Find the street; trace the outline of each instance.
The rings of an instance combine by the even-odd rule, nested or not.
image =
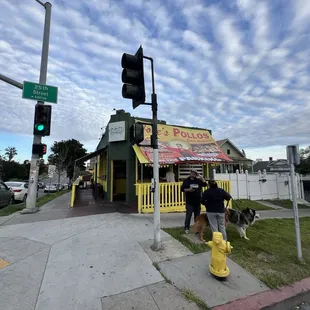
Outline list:
[[[306,302],[307,303],[303,303],[299,305],[292,308],[292,310],[310,310],[310,304]]]

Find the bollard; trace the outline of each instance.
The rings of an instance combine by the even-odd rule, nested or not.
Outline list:
[[[220,279],[224,279],[229,276],[230,271],[226,263],[227,254],[230,254],[233,247],[231,246],[230,242],[223,240],[223,238],[222,233],[218,232],[214,232],[213,235],[212,241],[210,241],[206,243],[211,249],[211,262],[209,266],[209,271],[210,269],[211,274]]]

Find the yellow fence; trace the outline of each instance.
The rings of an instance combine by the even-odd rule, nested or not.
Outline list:
[[[79,182],[81,179],[81,177],[78,177],[74,183],[72,184],[71,199],[70,203],[70,207],[73,207],[74,205],[75,200],[76,196],[76,188],[78,187],[79,183]]]
[[[181,191],[182,182],[177,182],[173,183],[160,183],[160,212],[164,213],[173,212],[185,212],[185,202],[184,195]],[[154,194],[150,191],[151,187],[151,183],[136,183],[136,193],[138,200],[138,213],[153,213],[154,209]],[[230,181],[217,181],[218,187],[222,188],[227,192],[231,193],[231,188]],[[202,211],[205,211],[205,206],[202,205]],[[229,205],[231,208],[231,200]],[[203,192],[204,190],[207,188],[203,188]]]

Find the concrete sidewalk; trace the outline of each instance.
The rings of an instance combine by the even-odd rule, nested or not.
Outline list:
[[[71,210],[69,205],[71,197],[71,192],[66,193],[52,200],[40,207],[40,211],[36,213],[32,214],[20,214],[20,212],[17,212],[8,216],[0,217],[0,225],[12,225],[16,224],[27,223],[52,220],[61,219],[68,217],[68,212]]]
[[[191,289],[209,305],[216,305],[265,290],[265,286],[233,262],[229,261],[232,271],[231,282],[215,285],[215,281],[208,272],[209,253],[195,255],[180,243],[164,232],[162,234],[164,249],[159,252],[153,252],[150,248],[153,242],[153,226],[147,218],[127,214],[113,213],[107,214],[2,226],[0,228],[0,299],[1,309],[46,310],[64,309],[68,310],[101,309],[113,309],[117,310],[132,309],[173,309],[198,309],[197,305],[185,299],[181,293],[182,289]],[[152,262],[157,263],[164,275],[171,280],[174,285],[165,282],[165,279]],[[221,291],[224,298],[216,294],[217,290]]]
[[[102,215],[71,218],[14,225],[0,227],[0,299],[1,309],[45,310],[66,309],[133,309],[167,309],[167,304],[173,309],[198,309],[196,305],[186,300],[174,286],[165,282],[162,276],[153,265],[152,259],[148,256],[149,246],[152,242],[153,230],[148,220],[143,218],[135,218],[129,215],[115,213]],[[169,235],[162,233],[166,247],[164,251],[156,254],[155,261],[193,254]],[[122,308],[119,304],[119,300],[126,301]],[[118,304],[117,308],[113,306],[116,300]]]
[[[228,263],[231,269],[231,274],[227,282],[218,282],[208,273],[209,252],[195,255],[171,236],[162,231],[164,250],[154,253],[150,248],[153,242],[153,215],[111,213],[67,218],[70,198],[70,192],[42,206],[40,213],[29,215],[14,214],[5,218],[0,229],[0,309],[46,310],[63,309],[114,309],[118,310],[131,309],[198,309],[197,305],[185,299],[181,293],[182,290],[190,290],[209,306],[217,306],[267,290],[269,289],[254,277],[228,258]],[[161,227],[182,227],[184,220],[184,213],[161,214]],[[293,218],[293,210],[260,211],[261,218]],[[300,209],[300,216],[310,216],[310,210]],[[165,278],[172,282],[166,283]],[[153,263],[157,263],[156,269]]]

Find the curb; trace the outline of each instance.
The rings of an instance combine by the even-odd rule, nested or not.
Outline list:
[[[258,310],[262,309],[266,310],[277,309],[288,309],[306,300],[310,300],[310,277],[295,283],[291,286],[286,286],[282,288],[276,290],[272,290],[266,291],[240,299],[233,301],[229,303],[211,308],[214,310],[239,310],[243,309],[252,310]]]

